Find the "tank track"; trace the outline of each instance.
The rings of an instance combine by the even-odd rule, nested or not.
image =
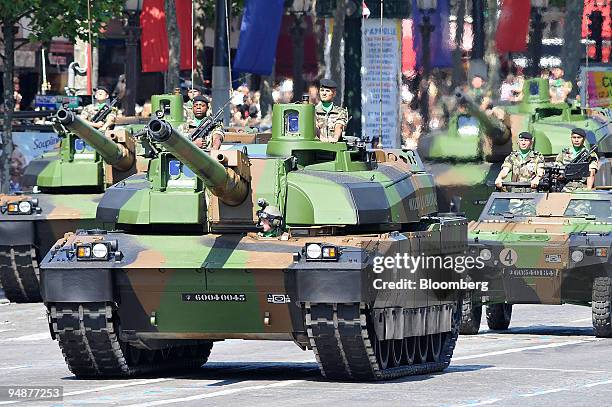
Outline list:
[[[306,303],[306,312],[305,319],[308,337],[321,371],[327,379],[364,381],[373,380],[385,380],[394,379],[405,376],[418,375],[442,371],[449,366],[458,335],[461,315],[461,308],[455,309],[452,325],[452,331],[445,333],[439,360],[414,363],[403,358],[400,366],[390,367],[383,369],[376,355],[372,338],[376,340],[375,335],[368,323],[369,318],[365,304],[322,304]]]
[[[59,303],[49,305],[50,326],[53,334],[57,339],[69,369],[79,378],[121,377],[172,370],[197,368],[206,362],[211,352],[212,342],[207,341],[200,344],[176,346],[163,349],[151,350],[137,348],[119,339],[119,324],[112,306],[107,303]]]
[[[42,301],[39,284],[39,276],[40,272],[35,248],[30,245],[24,245],[20,246],[0,246],[0,283],[4,290],[6,298],[12,302],[21,303],[33,303]]]

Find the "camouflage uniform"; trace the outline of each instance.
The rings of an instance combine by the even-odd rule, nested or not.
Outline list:
[[[316,122],[316,127],[320,130],[319,139],[322,141],[327,141],[334,138],[335,125],[339,123],[346,127],[348,120],[348,113],[346,109],[339,106],[333,105],[329,113],[323,107],[322,103],[318,103],[315,108]]]
[[[104,103],[102,104],[91,104],[86,106],[81,113],[80,117],[85,120],[91,121],[92,119],[102,107]],[[117,117],[118,111],[115,107],[112,107],[110,112],[107,116],[102,127],[97,130],[103,132],[114,126]]]
[[[573,152],[573,148],[566,148],[561,151],[556,157],[555,162],[557,165],[564,166],[568,164],[579,154],[583,151],[588,149],[584,146],[574,154]],[[577,189],[583,189],[587,187],[587,178],[583,178],[579,181],[571,181],[566,184],[562,191],[563,192],[569,192],[573,191]],[[596,171],[599,169],[599,164],[597,155],[593,152],[589,158],[589,171],[593,169]]]
[[[531,149],[523,159],[519,151],[514,151],[507,156],[502,165],[502,168],[508,168],[512,173],[512,182],[530,182],[537,175],[538,170],[543,171],[544,159],[543,154]]]
[[[224,134],[223,127],[222,123],[218,123],[205,137],[203,149],[207,151],[210,151],[213,145],[213,140],[217,134],[222,142],[224,138]],[[188,120],[179,127],[180,132],[185,136],[190,137],[195,130],[201,122],[201,121],[195,118],[193,118]]]

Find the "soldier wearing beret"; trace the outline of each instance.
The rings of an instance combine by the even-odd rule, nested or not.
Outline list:
[[[530,182],[532,188],[537,188],[541,178],[544,174],[544,158],[542,154],[532,149],[533,143],[533,137],[531,133],[527,132],[521,132],[518,138],[518,145],[519,149],[507,156],[502,165],[502,168],[495,181],[496,187],[501,188],[503,179],[512,172],[512,182]]]
[[[586,137],[586,131],[581,128],[574,128],[571,132],[571,139],[572,147],[564,148],[556,157],[555,162],[557,165],[564,166],[570,163],[583,151],[588,151],[584,144]],[[578,189],[592,189],[594,184],[595,175],[599,168],[599,164],[597,155],[594,152],[590,154],[589,161],[589,176],[580,180],[567,182],[562,192],[569,192]]]
[[[102,132],[112,128],[115,123],[118,111],[115,107],[110,107],[111,111],[104,120],[93,121],[97,113],[107,105],[110,106],[109,99],[110,94],[107,88],[101,86],[96,89],[94,96],[95,102],[85,107],[79,116],[93,127]]]
[[[193,117],[180,126],[180,130],[183,135],[190,137],[199,125],[207,118],[208,107],[208,100],[203,96],[194,96],[192,109]],[[224,138],[223,123],[218,123],[209,133],[203,137],[198,137],[193,141],[198,147],[207,151],[219,149]]]
[[[334,105],[333,100],[336,95],[337,84],[332,79],[323,79],[320,81],[319,94],[320,102],[315,106],[316,121],[316,125],[318,133],[318,138],[322,141],[335,143],[340,140],[348,121],[348,111],[342,107]]]

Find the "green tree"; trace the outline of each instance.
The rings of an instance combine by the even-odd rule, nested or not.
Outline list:
[[[56,36],[65,37],[72,40],[79,38],[88,41],[90,31],[93,38],[97,37],[104,24],[113,17],[121,15],[123,5],[125,0],[78,0],[0,0],[0,20],[3,35],[2,42],[4,51],[0,56],[3,62],[4,107],[2,129],[2,152],[0,156],[0,193],[7,193],[9,189],[9,176],[10,158],[13,152],[12,129],[12,121],[14,108],[13,87],[14,53],[22,44],[16,44],[15,37],[15,26],[23,19],[28,19],[28,28],[31,32],[28,41],[49,41]],[[90,6],[88,11],[88,2]]]

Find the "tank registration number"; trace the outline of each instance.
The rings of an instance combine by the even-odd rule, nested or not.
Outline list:
[[[506,275],[510,277],[557,277],[557,270],[551,269],[530,268],[528,269],[511,269],[505,270]]]
[[[216,293],[182,293],[182,301],[189,301],[204,302],[208,301],[215,302],[246,302],[246,294],[238,294]]]

